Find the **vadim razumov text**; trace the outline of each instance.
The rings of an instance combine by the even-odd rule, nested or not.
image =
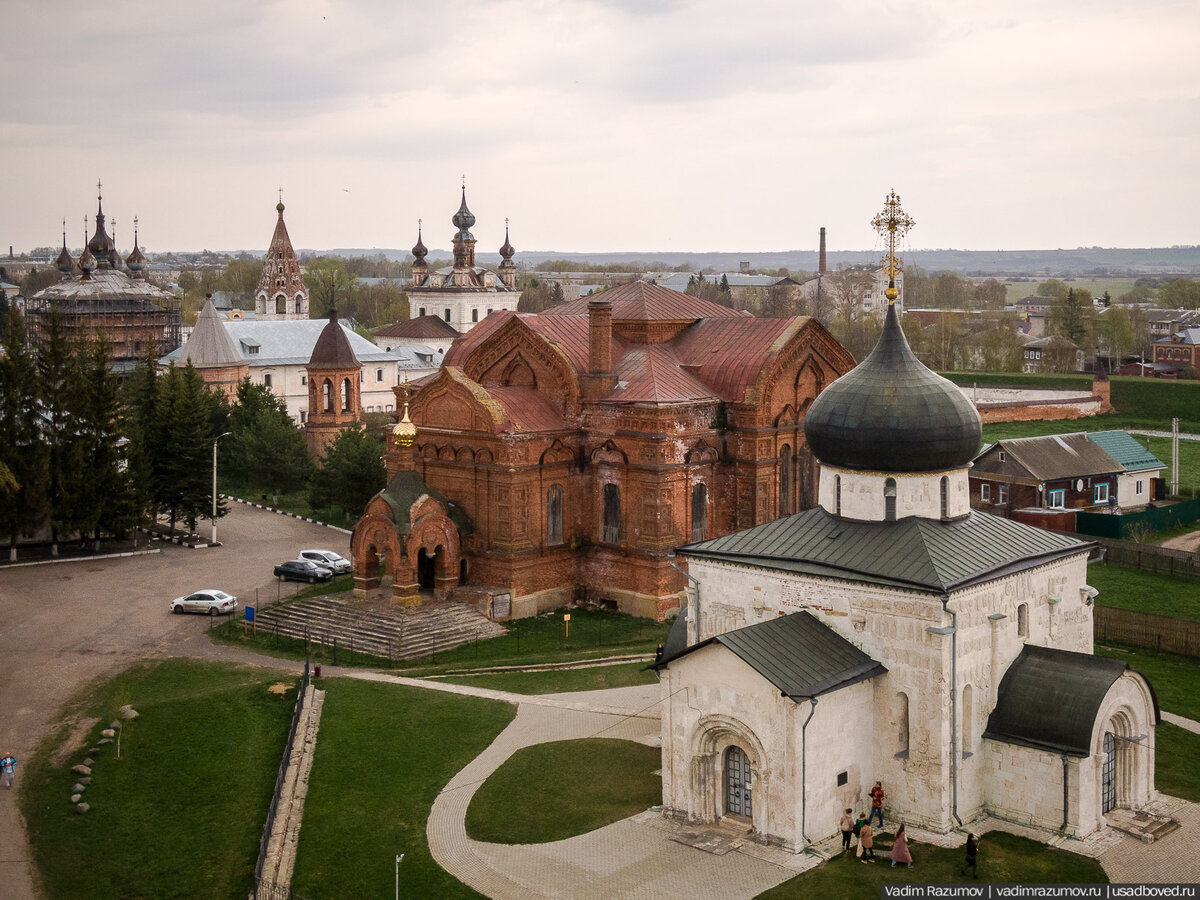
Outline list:
[[[1091,885],[1035,884],[968,885],[954,884],[902,885],[898,884],[881,885],[881,900],[924,900],[928,898],[954,898],[961,900],[1016,900],[1020,898],[1095,898],[1099,900],[1116,900],[1120,898],[1200,898],[1200,884],[1095,884]]]

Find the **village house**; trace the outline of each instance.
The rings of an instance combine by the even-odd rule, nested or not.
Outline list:
[[[1029,508],[1095,511],[1117,506],[1119,481],[1125,474],[1125,468],[1086,432],[1000,440],[984,448],[975,459],[969,475],[972,507],[1008,517],[1012,510]]]

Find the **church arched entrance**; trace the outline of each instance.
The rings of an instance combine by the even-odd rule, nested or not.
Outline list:
[[[748,755],[739,747],[734,744],[725,751],[725,814],[735,815],[751,818],[753,813],[751,788],[752,772]]]
[[[417,567],[418,585],[421,590],[432,590],[435,585],[436,564],[437,554],[443,551],[441,547],[436,548],[434,553],[430,553],[423,547],[418,550],[417,561]]]
[[[1117,796],[1117,757],[1116,738],[1112,732],[1106,732],[1103,739],[1103,745],[1101,789],[1102,813],[1107,813],[1116,808]]]

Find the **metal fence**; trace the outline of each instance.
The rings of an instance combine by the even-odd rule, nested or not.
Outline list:
[[[283,782],[288,763],[293,751],[301,713],[304,703],[305,694],[310,683],[310,664],[307,658],[291,721],[288,736],[278,771],[273,793],[263,830],[254,874],[255,882],[254,900],[303,900],[286,888],[263,880],[262,875],[270,838],[278,810]]]
[[[1076,513],[1076,530],[1081,533],[1098,537],[1116,539],[1126,538],[1140,530],[1149,533],[1174,528],[1200,520],[1200,497],[1167,505],[1119,515],[1104,513],[1090,513],[1081,511]]]
[[[1090,537],[1105,547],[1105,561],[1109,564],[1132,567],[1165,575],[1195,579],[1200,579],[1200,554],[1129,541],[1097,537]]]
[[[1200,657],[1200,622],[1141,612],[1096,605],[1094,609],[1094,637],[1099,642],[1114,641],[1136,647],[1168,652],[1186,656]]]

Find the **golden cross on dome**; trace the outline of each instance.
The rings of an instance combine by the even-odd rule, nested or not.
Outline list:
[[[895,276],[902,271],[902,263],[896,252],[898,243],[916,223],[901,207],[900,198],[893,189],[886,198],[883,211],[872,220],[871,224],[887,241],[887,251],[883,258],[883,266],[888,276],[889,282],[885,294],[892,306],[899,293],[895,285]]]

